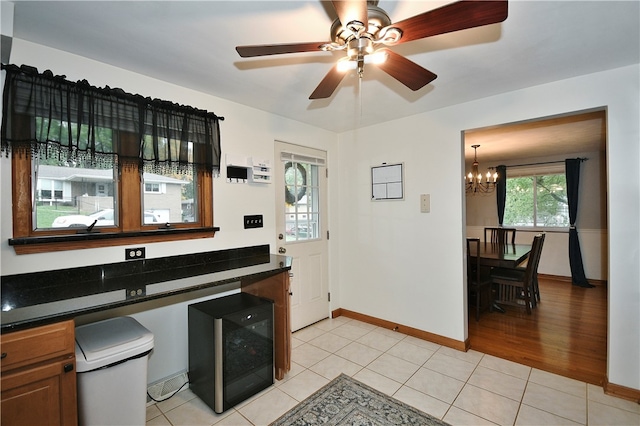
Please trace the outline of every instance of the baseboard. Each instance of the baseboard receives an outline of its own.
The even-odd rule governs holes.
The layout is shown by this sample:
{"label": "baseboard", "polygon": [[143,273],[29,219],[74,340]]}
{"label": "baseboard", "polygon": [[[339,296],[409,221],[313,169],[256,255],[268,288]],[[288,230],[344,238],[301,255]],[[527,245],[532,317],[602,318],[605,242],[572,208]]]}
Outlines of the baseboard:
{"label": "baseboard", "polygon": [[345,309],[340,308],[332,311],[332,318],[343,316],[394,331],[444,346],[466,352],[470,347],[469,338],[464,341],[460,341],[435,334],[389,321]]}
{"label": "baseboard", "polygon": [[640,390],[627,387],[610,383],[607,376],[605,376],[603,387],[605,394],[633,401],[640,404]]}
{"label": "baseboard", "polygon": [[[548,274],[544,274],[540,273],[537,277],[544,279],[549,279],[551,280],[565,282],[570,283],[572,282],[572,278],[568,276],[561,276]],[[588,282],[593,285],[600,286],[605,286],[607,285],[607,281],[605,280],[587,279]]]}

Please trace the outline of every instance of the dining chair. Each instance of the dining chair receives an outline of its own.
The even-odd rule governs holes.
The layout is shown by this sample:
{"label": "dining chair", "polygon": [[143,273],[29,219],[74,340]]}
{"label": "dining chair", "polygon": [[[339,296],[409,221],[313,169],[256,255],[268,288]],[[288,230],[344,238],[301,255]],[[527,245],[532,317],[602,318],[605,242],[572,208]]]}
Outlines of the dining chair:
{"label": "dining chair", "polygon": [[481,260],[480,256],[472,256],[471,246],[475,245],[474,253],[480,253],[480,238],[467,238],[467,279],[469,296],[471,297],[471,294],[475,294],[475,311],[476,321],[479,321],[481,306],[481,294],[484,289],[489,296],[488,305],[492,311],[493,299],[491,288],[492,286],[492,279],[488,273],[483,273],[484,269],[481,266]]}
{"label": "dining chair", "polygon": [[544,244],[544,240],[546,235],[545,233],[540,233],[541,239],[538,250],[539,252],[536,257],[535,261],[536,263],[534,266],[534,276],[532,282],[533,301],[534,307],[537,305],[537,302],[540,302],[540,294],[538,280],[538,268],[540,261],[542,250]]}
{"label": "dining chair", "polygon": [[500,304],[506,304],[518,306],[524,305],[528,314],[531,314],[532,307],[536,307],[537,303],[540,299],[537,278],[537,273],[545,236],[545,234],[539,234],[534,237],[532,247],[526,267],[506,268],[492,268],[490,275],[492,282],[498,286],[497,297],[496,302]]}
{"label": "dining chair", "polygon": [[516,228],[492,227],[484,227],[484,238],[485,242],[497,243],[504,244],[515,244]]}

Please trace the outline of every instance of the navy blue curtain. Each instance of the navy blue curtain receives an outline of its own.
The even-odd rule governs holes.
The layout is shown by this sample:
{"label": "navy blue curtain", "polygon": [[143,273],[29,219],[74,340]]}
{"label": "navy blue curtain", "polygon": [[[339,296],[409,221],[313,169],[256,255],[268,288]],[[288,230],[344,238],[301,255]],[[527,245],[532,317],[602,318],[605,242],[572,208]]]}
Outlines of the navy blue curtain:
{"label": "navy blue curtain", "polygon": [[589,283],[584,272],[584,268],[579,241],[578,234],[575,224],[577,217],[580,168],[581,159],[565,159],[565,166],[570,225],[569,236],[569,258],[573,284],[582,287],[595,287]]}
{"label": "navy blue curtain", "polygon": [[498,175],[498,179],[496,185],[496,195],[498,218],[498,222],[501,227],[503,223],[506,199],[506,180],[507,176],[506,171],[506,165],[500,165],[496,167]]}

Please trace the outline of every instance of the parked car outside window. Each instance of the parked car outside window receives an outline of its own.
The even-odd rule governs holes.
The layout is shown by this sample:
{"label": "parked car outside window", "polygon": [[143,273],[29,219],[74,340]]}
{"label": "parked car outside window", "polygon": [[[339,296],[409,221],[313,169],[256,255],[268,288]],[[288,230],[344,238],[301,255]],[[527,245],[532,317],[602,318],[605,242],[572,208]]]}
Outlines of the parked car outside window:
{"label": "parked car outside window", "polygon": [[[114,217],[114,209],[103,209],[89,215],[66,215],[57,217],[53,222],[52,228],[77,227],[84,228],[90,226],[97,220],[95,226],[112,226],[115,224]],[[159,222],[159,218],[151,212],[144,212],[144,223],[147,224]]]}

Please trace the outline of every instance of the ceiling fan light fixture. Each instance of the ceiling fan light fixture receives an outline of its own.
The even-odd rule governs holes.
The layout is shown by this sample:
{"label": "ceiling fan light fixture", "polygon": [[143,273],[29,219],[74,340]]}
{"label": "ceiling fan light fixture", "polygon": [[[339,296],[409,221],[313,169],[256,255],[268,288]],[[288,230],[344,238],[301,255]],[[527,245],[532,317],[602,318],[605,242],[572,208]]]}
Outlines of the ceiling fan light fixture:
{"label": "ceiling fan light fixture", "polygon": [[386,45],[394,45],[400,42],[403,33],[399,28],[393,27],[388,27],[382,29],[376,42],[385,44]]}
{"label": "ceiling fan light fixture", "polygon": [[337,63],[337,70],[342,73],[344,73],[357,68],[357,62],[347,57],[345,57],[340,59]]}
{"label": "ceiling fan light fixture", "polygon": [[[393,23],[386,12],[377,6],[378,0],[342,0],[331,2],[338,17],[333,21],[330,31],[330,41],[239,46],[235,47],[241,57],[250,57],[321,51],[344,51],[343,59],[329,71],[308,99],[324,99],[330,97],[345,76],[340,70],[356,69],[360,78],[363,76],[365,63],[378,63],[379,69],[413,91],[419,90],[437,78],[437,75],[399,54],[385,48],[399,44],[447,33],[503,22],[508,17],[508,0],[480,1],[472,1],[460,0],[397,22]],[[380,46],[385,52],[374,56]],[[386,55],[386,62],[380,62]]]}
{"label": "ceiling fan light fixture", "polygon": [[357,39],[353,39],[348,42],[347,53],[347,57],[354,59],[360,56],[364,56],[374,53],[374,48],[373,41],[368,37],[363,36]]}
{"label": "ceiling fan light fixture", "polygon": [[365,64],[374,64],[376,65],[384,63],[388,58],[388,54],[386,50],[382,49],[364,57],[364,60]]}
{"label": "ceiling fan light fixture", "polygon": [[334,43],[326,43],[319,46],[319,49],[323,51],[334,51],[345,50],[347,46],[346,44],[341,44],[333,42]]}
{"label": "ceiling fan light fixture", "polygon": [[365,28],[365,24],[359,21],[355,20],[350,22],[345,25],[345,28],[350,31],[355,35],[358,36]]}

